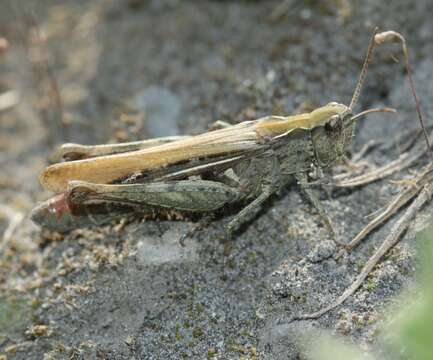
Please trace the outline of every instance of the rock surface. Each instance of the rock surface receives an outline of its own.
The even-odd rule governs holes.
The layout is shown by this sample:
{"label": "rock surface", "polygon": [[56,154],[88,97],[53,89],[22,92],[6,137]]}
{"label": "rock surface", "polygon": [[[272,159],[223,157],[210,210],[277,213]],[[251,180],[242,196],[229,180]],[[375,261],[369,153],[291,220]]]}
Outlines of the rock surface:
{"label": "rock surface", "polygon": [[[26,217],[31,207],[50,195],[40,189],[37,178],[54,146],[62,142],[93,143],[121,141],[174,134],[198,134],[218,119],[234,123],[270,114],[289,114],[335,101],[349,103],[372,28],[394,29],[407,36],[418,91],[427,120],[433,118],[433,29],[431,0],[381,2],[369,0],[308,2],[290,1],[278,20],[270,21],[269,16],[284,0],[260,1],[100,0],[68,2],[43,0],[7,2],[0,14],[0,36],[8,40],[9,48],[0,55],[0,92],[18,90],[21,103],[0,114],[0,231],[4,234],[0,247],[0,353],[12,359],[106,358],[111,359],[296,359],[306,356],[316,337],[310,335],[326,330],[343,335],[367,351],[375,351],[375,331],[387,306],[402,289],[412,282],[417,264],[415,234],[426,225],[432,205],[424,209],[406,235],[373,272],[359,291],[340,307],[316,321],[288,322],[292,315],[317,309],[333,301],[351,282],[390,229],[392,220],[366,239],[352,254],[334,259],[335,248],[319,218],[294,185],[268,202],[261,213],[238,233],[229,249],[221,239],[225,216],[187,240],[184,248],[176,240],[194,224],[180,221],[132,221],[94,229],[79,229],[64,237],[39,230]],[[387,46],[377,50],[358,109],[385,105],[399,109],[397,115],[376,114],[360,122],[354,144],[354,153],[372,138],[389,143],[418,125],[402,67],[391,59],[391,52],[400,58],[397,46]],[[341,238],[348,242],[367,222],[366,216],[383,207],[399,189],[385,180],[347,191],[336,191],[323,202]],[[365,159],[379,165],[398,157],[398,145],[371,150]],[[393,177],[398,180],[409,175],[406,171]]]}

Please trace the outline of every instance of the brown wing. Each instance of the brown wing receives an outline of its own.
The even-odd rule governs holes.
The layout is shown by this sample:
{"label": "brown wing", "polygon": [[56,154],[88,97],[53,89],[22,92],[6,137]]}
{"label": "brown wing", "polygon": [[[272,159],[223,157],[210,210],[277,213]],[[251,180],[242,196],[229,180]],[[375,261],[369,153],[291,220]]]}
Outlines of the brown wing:
{"label": "brown wing", "polygon": [[251,122],[244,122],[231,127],[206,133],[177,141],[141,150],[117,154],[55,164],[46,168],[40,177],[40,182],[45,188],[58,193],[65,190],[69,181],[74,180],[79,180],[97,183],[110,183],[138,172],[143,172],[165,167],[174,164],[191,159],[235,153],[253,149],[257,146],[260,136],[255,130],[256,121]]}

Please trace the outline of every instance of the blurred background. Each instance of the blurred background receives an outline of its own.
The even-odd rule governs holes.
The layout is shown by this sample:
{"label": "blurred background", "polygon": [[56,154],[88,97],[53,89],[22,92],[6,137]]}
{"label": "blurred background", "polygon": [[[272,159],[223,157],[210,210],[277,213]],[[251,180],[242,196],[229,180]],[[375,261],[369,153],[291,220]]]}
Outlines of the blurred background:
{"label": "blurred background", "polygon": [[[318,265],[300,280],[308,283],[310,294],[280,294],[269,276],[276,271],[283,275],[285,262],[301,261],[315,245],[296,235],[291,243],[272,240],[292,231],[310,227],[305,204],[301,205],[297,193],[280,203],[236,243],[228,282],[217,275],[202,275],[202,271],[220,269],[221,244],[186,250],[187,265],[170,262],[170,247],[155,256],[166,266],[143,270],[151,261],[145,253],[142,264],[137,260],[138,242],[147,236],[152,245],[160,246],[159,237],[168,238],[171,224],[128,230],[120,235],[113,228],[95,233],[77,232],[63,241],[56,235],[42,233],[28,220],[28,213],[35,204],[50,197],[39,185],[38,177],[56,146],[65,142],[91,144],[121,142],[169,135],[196,134],[205,131],[214,120],[224,120],[232,124],[270,114],[285,115],[308,111],[332,101],[349,103],[373,28],[397,30],[406,36],[423,109],[431,119],[433,86],[433,4],[431,0],[408,1],[338,0],[303,1],[279,0],[188,0],[83,0],[67,1],[43,0],[1,0],[0,5],[0,209],[0,292],[0,353],[10,358],[59,358],[73,355],[106,358],[171,358],[296,358],[299,350],[288,334],[304,332],[305,328],[278,328],[277,323],[286,316],[288,304],[271,307],[293,296],[302,304],[320,285],[314,277],[337,265]],[[391,119],[381,115],[360,123],[354,149],[372,139],[386,139],[418,126],[405,78],[398,45],[376,51],[358,109],[386,105],[398,108],[399,114]],[[349,239],[364,221],[362,216],[384,204],[396,190],[381,184],[367,191],[343,197],[342,204],[328,201],[336,218],[345,217],[340,206],[353,210],[353,221],[345,227]],[[363,327],[350,320],[343,326],[337,313],[326,319],[319,325],[346,334],[369,349],[375,326],[363,317],[369,310],[355,303],[347,306],[362,313]],[[399,255],[400,263],[384,275],[398,278],[388,290],[372,296],[370,304],[383,304],[411,279],[414,244],[405,246]],[[398,155],[398,148],[380,152],[375,160],[384,163]],[[343,266],[365,260],[368,246]],[[287,209],[297,208],[294,218],[287,219]],[[335,285],[342,275],[328,272]],[[116,292],[119,297],[111,304],[104,303]],[[126,296],[132,299],[130,305],[119,305]],[[124,260],[132,256],[132,263],[121,265]],[[284,275],[285,281],[301,275]],[[191,254],[205,254],[200,261]],[[247,278],[254,284],[246,289]],[[155,298],[145,298],[153,291]]]}

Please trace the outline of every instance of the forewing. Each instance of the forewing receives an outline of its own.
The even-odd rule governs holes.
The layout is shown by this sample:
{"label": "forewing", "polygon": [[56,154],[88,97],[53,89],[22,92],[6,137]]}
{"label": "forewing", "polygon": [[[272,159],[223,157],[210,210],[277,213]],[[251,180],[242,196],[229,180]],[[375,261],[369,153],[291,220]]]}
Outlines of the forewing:
{"label": "forewing", "polygon": [[263,141],[263,137],[256,130],[255,126],[259,120],[241,123],[237,125],[223,129],[209,132],[169,143],[136,151],[117,154],[55,164],[50,166],[41,174],[40,181],[44,187],[57,193],[65,191],[69,181],[78,180],[96,183],[111,183],[117,180],[125,178],[135,173],[141,173],[163,168],[194,159],[200,159],[208,157],[216,157],[224,155],[237,155],[257,149]]}

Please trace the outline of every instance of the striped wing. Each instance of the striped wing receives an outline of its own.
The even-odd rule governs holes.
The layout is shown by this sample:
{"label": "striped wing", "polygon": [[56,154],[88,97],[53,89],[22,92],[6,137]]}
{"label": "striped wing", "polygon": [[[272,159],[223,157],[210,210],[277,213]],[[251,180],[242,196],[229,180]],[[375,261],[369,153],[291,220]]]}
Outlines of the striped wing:
{"label": "striped wing", "polygon": [[262,136],[256,130],[257,121],[242,122],[237,125],[164,144],[140,150],[73,161],[58,163],[47,167],[40,177],[40,182],[45,188],[58,193],[65,191],[69,181],[76,180],[98,183],[107,184],[134,174],[163,168],[189,160],[210,157],[219,157],[225,155],[238,155],[258,148]]}

